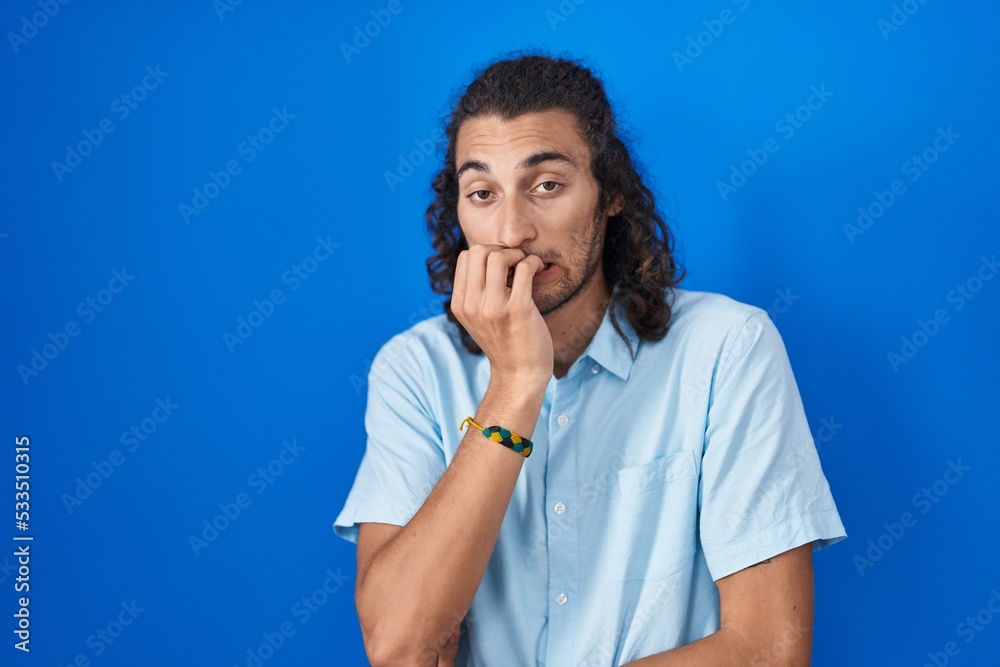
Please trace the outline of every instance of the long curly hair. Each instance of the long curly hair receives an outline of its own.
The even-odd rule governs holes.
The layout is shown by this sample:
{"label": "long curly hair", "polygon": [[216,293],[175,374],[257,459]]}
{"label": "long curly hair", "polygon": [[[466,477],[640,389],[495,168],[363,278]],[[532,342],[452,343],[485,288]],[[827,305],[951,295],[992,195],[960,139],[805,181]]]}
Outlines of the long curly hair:
{"label": "long curly hair", "polygon": [[623,208],[615,215],[609,217],[604,240],[602,267],[611,292],[611,321],[618,334],[632,347],[617,321],[616,310],[622,305],[629,321],[641,340],[658,341],[666,335],[671,313],[668,291],[683,279],[685,272],[674,257],[674,238],[656,209],[655,196],[644,183],[617,126],[614,113],[601,81],[586,67],[574,60],[532,53],[493,62],[482,70],[465,90],[446,119],[444,166],[430,184],[436,196],[424,215],[435,253],[426,262],[433,292],[450,297],[442,304],[448,319],[458,327],[463,345],[475,355],[482,351],[451,311],[451,295],[459,253],[468,247],[457,216],[458,190],[455,159],[457,134],[463,122],[471,118],[495,116],[508,121],[524,114],[560,108],[575,114],[590,150],[592,173],[599,189],[597,210],[605,212],[618,195]]}

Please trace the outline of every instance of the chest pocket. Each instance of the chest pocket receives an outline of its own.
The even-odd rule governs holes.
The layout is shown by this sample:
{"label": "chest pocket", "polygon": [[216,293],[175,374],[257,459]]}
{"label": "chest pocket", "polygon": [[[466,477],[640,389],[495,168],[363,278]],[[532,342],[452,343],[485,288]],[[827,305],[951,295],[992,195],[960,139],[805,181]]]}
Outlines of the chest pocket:
{"label": "chest pocket", "polygon": [[682,450],[639,465],[618,469],[609,490],[608,539],[607,565],[610,578],[616,581],[656,580],[677,572],[692,561],[695,552],[698,478],[694,450]]}

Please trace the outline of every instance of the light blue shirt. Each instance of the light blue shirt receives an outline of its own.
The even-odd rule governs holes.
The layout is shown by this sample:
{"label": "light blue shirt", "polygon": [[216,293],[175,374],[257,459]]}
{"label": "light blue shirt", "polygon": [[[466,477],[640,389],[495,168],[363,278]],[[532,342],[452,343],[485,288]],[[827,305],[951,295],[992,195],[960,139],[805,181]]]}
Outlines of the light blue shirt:
{"label": "light blue shirt", "polygon": [[[810,541],[815,552],[847,537],[821,466],[782,339],[765,311],[718,294],[675,289],[669,332],[659,343],[641,342],[622,313],[618,322],[632,343],[633,355],[606,315],[588,347],[562,379],[550,379],[533,437],[534,449],[521,471],[483,579],[463,624],[457,664],[462,667],[548,666],[613,667],[698,640],[720,629],[720,606],[716,580]],[[463,436],[457,424],[477,410],[489,382],[489,359],[468,352],[444,314],[422,321],[384,344],[370,368],[366,417],[367,446],[354,483],[333,528],[337,535],[356,544],[359,521],[403,525],[416,513],[452,459]],[[483,439],[482,447],[503,446]]]}

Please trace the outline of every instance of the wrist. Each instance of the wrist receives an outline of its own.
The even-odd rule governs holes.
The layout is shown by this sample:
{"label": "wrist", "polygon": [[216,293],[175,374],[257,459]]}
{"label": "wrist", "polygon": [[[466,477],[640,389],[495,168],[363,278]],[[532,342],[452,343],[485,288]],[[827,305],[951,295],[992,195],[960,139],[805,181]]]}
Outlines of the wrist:
{"label": "wrist", "polygon": [[515,432],[523,438],[531,438],[540,413],[545,391],[544,386],[513,382],[495,382],[491,379],[487,392],[476,413],[476,421],[484,427],[495,425],[501,426]]}
{"label": "wrist", "polygon": [[523,369],[515,370],[504,370],[491,366],[490,372],[489,389],[507,396],[531,396],[536,395],[540,397],[544,394],[549,382],[553,375],[552,367],[546,370],[527,370]]}

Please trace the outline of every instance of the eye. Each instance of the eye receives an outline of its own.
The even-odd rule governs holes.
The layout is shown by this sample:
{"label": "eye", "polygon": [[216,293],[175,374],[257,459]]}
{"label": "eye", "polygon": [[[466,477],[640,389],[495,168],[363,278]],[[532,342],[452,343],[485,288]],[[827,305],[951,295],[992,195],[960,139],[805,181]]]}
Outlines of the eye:
{"label": "eye", "polygon": [[[555,192],[559,188],[563,185],[554,181],[546,181],[541,183],[537,187],[541,188],[542,192],[549,193]],[[545,186],[553,186],[551,188]]]}
{"label": "eye", "polygon": [[[484,203],[489,199],[490,191],[486,190],[475,190],[466,197],[471,200],[475,203]],[[478,196],[480,195],[485,195],[485,198]]]}

